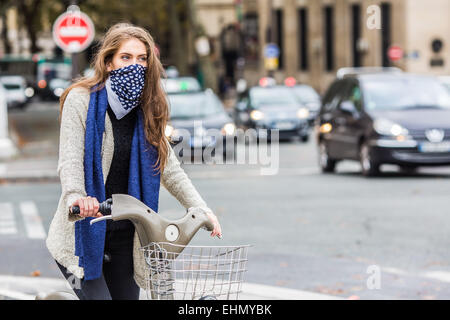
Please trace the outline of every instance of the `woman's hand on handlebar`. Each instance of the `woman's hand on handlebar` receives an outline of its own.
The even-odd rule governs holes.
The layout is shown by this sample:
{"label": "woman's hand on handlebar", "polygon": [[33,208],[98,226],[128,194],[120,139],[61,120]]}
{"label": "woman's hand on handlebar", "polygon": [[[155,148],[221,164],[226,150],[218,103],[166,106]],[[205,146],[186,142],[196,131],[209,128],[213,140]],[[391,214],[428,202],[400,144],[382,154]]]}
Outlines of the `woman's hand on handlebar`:
{"label": "woman's hand on handlebar", "polygon": [[222,237],[222,232],[220,224],[217,218],[213,213],[207,212],[206,214],[207,216],[213,224],[214,226],[213,232],[212,230],[211,235],[213,237],[217,236]]}
{"label": "woman's hand on handlebar", "polygon": [[97,199],[93,197],[87,196],[89,197],[84,197],[77,200],[72,204],[71,208],[74,206],[79,206],[80,210],[79,216],[83,217],[99,217],[103,216],[99,211],[99,203]]}

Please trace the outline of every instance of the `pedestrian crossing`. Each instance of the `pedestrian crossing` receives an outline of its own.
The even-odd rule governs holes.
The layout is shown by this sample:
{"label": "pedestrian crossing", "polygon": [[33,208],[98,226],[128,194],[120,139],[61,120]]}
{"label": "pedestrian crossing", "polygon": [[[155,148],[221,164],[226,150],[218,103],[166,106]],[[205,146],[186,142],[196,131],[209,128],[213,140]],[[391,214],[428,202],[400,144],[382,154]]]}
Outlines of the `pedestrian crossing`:
{"label": "pedestrian crossing", "polygon": [[0,213],[1,211],[0,220],[0,234],[10,235],[11,234],[16,234],[17,232],[17,228],[14,215],[13,207],[12,203],[0,203]]}
{"label": "pedestrian crossing", "polygon": [[0,236],[11,236],[24,234],[27,238],[34,239],[45,239],[47,235],[44,226],[41,216],[39,214],[38,207],[34,201],[22,201],[14,205],[12,202],[0,202]]}

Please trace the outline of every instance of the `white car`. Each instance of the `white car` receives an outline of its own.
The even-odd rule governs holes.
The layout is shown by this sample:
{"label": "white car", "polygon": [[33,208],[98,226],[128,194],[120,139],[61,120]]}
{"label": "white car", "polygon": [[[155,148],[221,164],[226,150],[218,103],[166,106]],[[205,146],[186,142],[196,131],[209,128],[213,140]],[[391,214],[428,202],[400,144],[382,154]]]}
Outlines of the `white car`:
{"label": "white car", "polygon": [[24,108],[28,100],[27,93],[27,86],[25,78],[21,76],[0,76],[0,82],[6,90],[6,95],[8,108],[19,107]]}
{"label": "white car", "polygon": [[442,76],[438,78],[441,80],[441,81],[448,89],[450,92],[450,76]]}

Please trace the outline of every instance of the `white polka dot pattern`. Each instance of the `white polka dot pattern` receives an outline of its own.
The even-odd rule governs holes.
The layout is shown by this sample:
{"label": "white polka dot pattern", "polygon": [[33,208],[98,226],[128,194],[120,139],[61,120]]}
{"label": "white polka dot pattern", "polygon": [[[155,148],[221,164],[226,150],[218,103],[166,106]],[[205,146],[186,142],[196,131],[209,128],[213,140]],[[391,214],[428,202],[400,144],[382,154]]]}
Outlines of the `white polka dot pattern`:
{"label": "white polka dot pattern", "polygon": [[145,77],[147,68],[139,64],[135,64],[128,66],[114,70],[110,72],[111,89],[115,92],[119,99],[124,109],[127,110],[131,109],[139,105],[140,99],[145,83]]}

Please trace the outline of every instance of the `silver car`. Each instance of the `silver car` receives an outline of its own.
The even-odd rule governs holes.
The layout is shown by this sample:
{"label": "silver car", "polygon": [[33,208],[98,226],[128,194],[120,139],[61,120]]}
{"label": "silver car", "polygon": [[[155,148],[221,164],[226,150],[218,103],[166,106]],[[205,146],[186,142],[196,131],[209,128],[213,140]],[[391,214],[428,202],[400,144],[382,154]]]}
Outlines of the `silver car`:
{"label": "silver car", "polygon": [[449,91],[450,91],[450,76],[443,76],[439,77],[440,80]]}
{"label": "silver car", "polygon": [[0,76],[0,82],[3,86],[6,91],[6,97],[8,108],[18,107],[23,108],[26,106],[28,99],[26,92],[27,88],[27,84],[25,78],[21,76]]}

